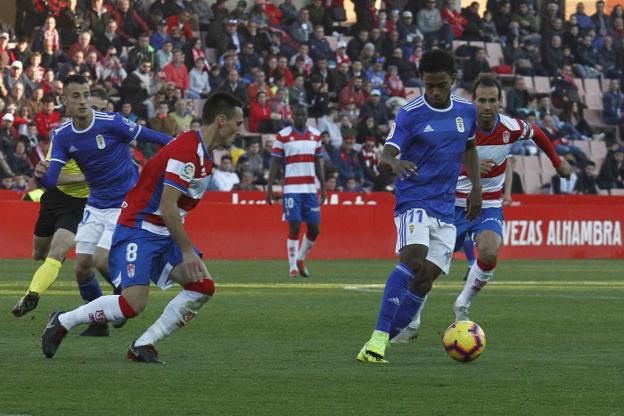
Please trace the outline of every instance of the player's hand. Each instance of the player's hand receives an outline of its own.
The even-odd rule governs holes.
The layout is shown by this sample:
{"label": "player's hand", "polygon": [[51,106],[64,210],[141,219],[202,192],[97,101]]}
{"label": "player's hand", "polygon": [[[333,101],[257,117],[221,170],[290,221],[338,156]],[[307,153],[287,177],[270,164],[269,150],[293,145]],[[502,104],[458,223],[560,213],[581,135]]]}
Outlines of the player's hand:
{"label": "player's hand", "polygon": [[415,164],[409,161],[405,160],[396,160],[391,164],[393,173],[399,176],[399,178],[404,179],[417,174],[417,169]]}
{"label": "player's hand", "polygon": [[49,162],[45,161],[40,161],[36,166],[34,171],[34,175],[36,178],[40,178],[44,176],[46,173],[49,167]]}
{"label": "player's hand", "polygon": [[489,159],[482,159],[480,162],[480,175],[488,174],[496,165],[496,163],[493,159],[487,158]]}
{"label": "player's hand", "polygon": [[210,277],[207,269],[205,265],[201,259],[194,250],[190,250],[192,251],[183,252],[183,263],[185,267],[188,277],[193,281],[199,281]]}
{"label": "player's hand", "polygon": [[562,159],[562,161],[560,165],[556,170],[557,174],[561,177],[565,178],[569,178],[572,174],[573,170],[572,166],[564,159]]}
{"label": "player's hand", "polygon": [[477,188],[473,187],[467,198],[467,212],[466,216],[469,221],[475,220],[479,215],[481,210],[482,202],[482,191],[481,187]]}

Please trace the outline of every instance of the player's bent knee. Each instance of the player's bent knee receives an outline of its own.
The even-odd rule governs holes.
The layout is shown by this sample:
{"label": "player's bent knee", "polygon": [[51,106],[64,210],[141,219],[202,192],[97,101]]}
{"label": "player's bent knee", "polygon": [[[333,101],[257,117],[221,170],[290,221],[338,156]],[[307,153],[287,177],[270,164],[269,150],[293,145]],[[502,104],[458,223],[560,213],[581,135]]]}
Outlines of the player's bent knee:
{"label": "player's bent knee", "polygon": [[144,310],[145,304],[145,302],[143,306],[144,307],[139,310],[138,309],[140,308],[131,305],[126,299],[123,295],[119,297],[119,305],[121,310],[123,314],[126,319],[130,319],[135,317],[141,312]]}
{"label": "player's bent knee", "polygon": [[204,294],[211,297],[214,293],[216,288],[213,279],[204,279],[203,280],[195,282],[188,283],[184,285],[184,289]]}

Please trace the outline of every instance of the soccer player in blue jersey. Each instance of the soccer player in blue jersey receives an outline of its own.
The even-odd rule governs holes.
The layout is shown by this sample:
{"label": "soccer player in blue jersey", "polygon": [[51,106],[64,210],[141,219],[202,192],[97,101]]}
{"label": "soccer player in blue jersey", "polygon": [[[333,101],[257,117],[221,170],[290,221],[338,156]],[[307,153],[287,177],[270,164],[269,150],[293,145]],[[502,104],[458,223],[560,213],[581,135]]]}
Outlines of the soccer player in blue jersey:
{"label": "soccer player in blue jersey", "polygon": [[[36,174],[41,185],[50,190],[56,186],[61,169],[70,159],[74,159],[82,171],[89,186],[90,192],[82,221],[79,225],[76,235],[76,263],[75,270],[81,294],[84,300],[90,301],[102,295],[102,293],[94,272],[95,266],[109,282],[108,263],[108,253],[110,249],[112,236],[124,198],[138,180],[138,171],[132,160],[129,148],[129,144],[137,140],[165,145],[172,140],[170,136],[148,129],[126,119],[115,113],[107,113],[94,110],[88,104],[90,93],[88,82],[82,75],[71,75],[64,80],[63,105],[72,119],[60,125],[53,133],[50,163],[38,167]],[[108,327],[93,325],[85,335],[104,336],[108,334]]]}
{"label": "soccer player in blue jersey", "polygon": [[453,224],[455,208],[455,189],[463,160],[473,188],[467,199],[467,217],[472,220],[479,215],[481,204],[481,186],[479,180],[479,162],[474,140],[477,114],[473,104],[451,94],[451,89],[456,77],[454,58],[443,50],[433,50],[424,54],[420,62],[420,68],[425,88],[425,94],[404,106],[399,112],[386,141],[379,163],[381,169],[390,170],[398,175],[396,185],[395,223],[397,228],[397,241],[396,250],[399,254],[399,263],[390,274],[386,284],[376,326],[369,341],[364,344],[357,356],[359,362],[386,363],[385,354],[392,322],[400,306],[407,303],[419,307],[431,289],[433,280],[428,278],[441,272],[448,273],[455,243],[456,231]]}

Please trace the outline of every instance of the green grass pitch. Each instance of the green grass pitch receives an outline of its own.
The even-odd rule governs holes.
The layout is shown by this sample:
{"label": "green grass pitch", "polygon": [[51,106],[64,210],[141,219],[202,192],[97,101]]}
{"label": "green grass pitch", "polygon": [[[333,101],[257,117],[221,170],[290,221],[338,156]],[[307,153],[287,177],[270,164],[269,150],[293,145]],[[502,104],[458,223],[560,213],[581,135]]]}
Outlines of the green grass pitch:
{"label": "green grass pitch", "polygon": [[388,366],[356,363],[355,356],[374,328],[383,284],[394,262],[366,260],[348,261],[309,261],[312,279],[288,278],[286,261],[208,261],[208,267],[217,283],[217,292],[192,323],[156,345],[166,366],[133,364],[125,359],[126,349],[159,315],[178,289],[163,292],[153,288],[147,310],[120,330],[111,329],[111,336],[103,339],[82,339],[77,328],[69,334],[53,359],[45,359],[40,350],[40,337],[49,311],[75,308],[81,303],[72,275],[72,261],[65,264],[61,277],[45,295],[35,311],[17,320],[9,311],[26,288],[37,263],[31,261],[0,260],[0,415],[253,415],[596,415],[624,415],[624,323],[624,261],[501,261],[496,273],[496,282],[487,286],[473,305],[471,317],[484,328],[488,345],[481,358],[470,364],[456,363],[444,354],[440,336],[452,320],[452,303],[463,284],[464,262],[455,261],[450,277],[439,278],[424,312],[421,336],[410,345],[392,346],[387,352]]}

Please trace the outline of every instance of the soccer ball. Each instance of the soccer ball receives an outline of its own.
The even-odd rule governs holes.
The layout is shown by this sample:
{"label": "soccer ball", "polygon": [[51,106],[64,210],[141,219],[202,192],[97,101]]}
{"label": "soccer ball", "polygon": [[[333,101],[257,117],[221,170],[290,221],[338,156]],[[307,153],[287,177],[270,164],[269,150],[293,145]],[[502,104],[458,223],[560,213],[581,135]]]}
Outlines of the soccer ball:
{"label": "soccer ball", "polygon": [[477,323],[470,321],[458,321],[450,325],[445,332],[443,338],[444,347],[448,355],[455,360],[463,362],[469,362],[478,358],[484,350],[486,343],[485,335],[482,329]]}

